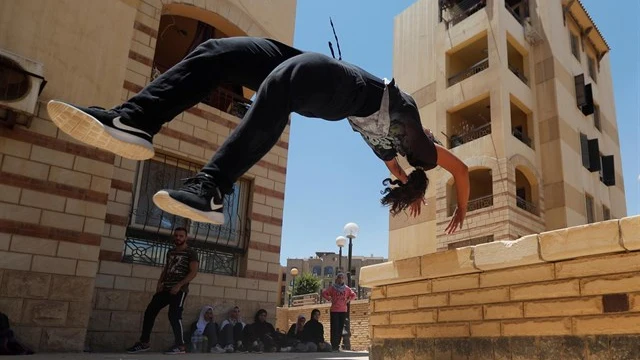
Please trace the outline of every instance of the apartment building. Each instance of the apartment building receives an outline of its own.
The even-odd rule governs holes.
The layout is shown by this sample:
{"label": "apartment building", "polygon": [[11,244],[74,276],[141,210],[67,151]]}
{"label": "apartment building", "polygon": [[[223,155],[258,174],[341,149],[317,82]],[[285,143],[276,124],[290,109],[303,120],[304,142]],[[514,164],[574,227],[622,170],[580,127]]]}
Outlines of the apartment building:
{"label": "apartment building", "polygon": [[419,0],[394,19],[394,76],[401,87],[414,96],[418,104],[424,125],[469,166],[471,187],[467,216],[463,229],[449,236],[443,233],[457,205],[455,186],[452,176],[442,169],[428,172],[431,182],[426,196],[428,204],[418,219],[410,219],[402,215],[390,218],[390,260],[492,241],[516,239],[524,235],[626,216],[626,208],[617,123],[609,57],[610,48],[581,2],[577,0]]}

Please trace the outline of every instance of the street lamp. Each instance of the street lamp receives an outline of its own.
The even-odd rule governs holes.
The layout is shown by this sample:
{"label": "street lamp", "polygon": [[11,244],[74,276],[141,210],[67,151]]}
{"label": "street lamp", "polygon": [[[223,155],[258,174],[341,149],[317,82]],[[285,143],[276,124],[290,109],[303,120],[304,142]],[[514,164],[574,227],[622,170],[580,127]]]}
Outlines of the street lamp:
{"label": "street lamp", "polygon": [[342,270],[342,249],[346,244],[347,238],[343,236],[340,236],[336,238],[336,244],[339,248],[339,268],[341,272]]}
{"label": "street lamp", "polygon": [[[347,223],[344,227],[345,236],[349,239],[348,260],[347,285],[351,289],[351,275],[352,267],[351,269],[352,253],[352,240],[356,238],[360,229],[356,223]],[[347,315],[345,323],[346,333],[344,339],[344,348],[347,350],[351,350],[350,341],[351,332],[350,331],[350,301],[347,305]]]}
{"label": "street lamp", "polygon": [[291,274],[293,278],[293,282],[292,286],[291,295],[289,299],[289,306],[291,306],[292,302],[292,297],[294,296],[295,284],[295,279],[299,272],[299,270],[295,267],[294,267],[290,269],[290,274]]}

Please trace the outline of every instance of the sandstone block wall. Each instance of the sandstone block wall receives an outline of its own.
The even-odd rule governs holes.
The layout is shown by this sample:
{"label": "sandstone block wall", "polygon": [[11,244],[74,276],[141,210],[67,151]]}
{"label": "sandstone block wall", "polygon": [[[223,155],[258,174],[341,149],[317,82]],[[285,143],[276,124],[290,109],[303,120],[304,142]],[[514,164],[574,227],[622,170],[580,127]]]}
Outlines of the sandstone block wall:
{"label": "sandstone block wall", "polygon": [[[369,329],[370,309],[370,304],[369,300],[356,300],[351,303],[351,349],[357,351],[368,350],[370,345]],[[325,341],[330,342],[330,304],[318,304],[314,306],[286,307],[278,307],[276,318],[275,327],[284,332],[288,331],[289,327],[297,321],[298,315],[303,314],[309,321],[312,310],[318,308],[321,312],[321,316],[320,321],[324,327]]]}
{"label": "sandstone block wall", "polygon": [[362,284],[374,287],[372,297],[371,331],[373,350],[371,359],[403,359],[460,358],[495,359],[512,357],[522,359],[552,358],[573,359],[631,359],[640,356],[637,345],[640,325],[640,216],[636,216],[527,236],[515,241],[490,243],[363,268],[360,275]]}
{"label": "sandstone block wall", "polygon": [[[138,338],[144,309],[152,295],[161,268],[121,263],[124,241],[136,193],[136,180],[140,164],[85,145],[64,134],[49,119],[45,104],[51,97],[83,105],[112,106],[131,97],[149,82],[158,35],[159,19],[164,12],[181,10],[203,19],[227,17],[227,25],[252,36],[267,36],[291,42],[296,1],[285,1],[277,11],[259,4],[241,4],[237,1],[217,0],[190,1],[156,0],[118,0],[104,9],[101,2],[74,1],[62,7],[31,3],[23,6],[1,5],[16,23],[44,18],[39,34],[21,42],[22,27],[14,25],[0,46],[43,63],[48,84],[41,96],[36,115],[28,126],[0,127],[0,311],[8,314],[19,340],[37,351],[82,351],[86,346],[95,351],[120,351]],[[266,308],[274,320],[280,270],[279,261],[289,133],[288,125],[276,146],[247,173],[245,178],[250,182],[246,217],[251,220],[250,234],[244,253],[240,256],[237,277],[201,274],[196,278],[186,301],[185,324],[195,320],[196,312],[204,305],[217,305],[218,319],[233,305],[240,305],[245,319],[251,321],[256,310]],[[198,164],[205,164],[240,121],[238,117],[199,103],[164,126],[154,139],[156,153],[183,158]],[[162,350],[172,343],[165,309],[159,316],[154,331],[154,350]],[[70,31],[60,23],[70,17],[82,17],[87,21],[76,23]],[[81,54],[59,44],[80,44]],[[98,25],[117,20],[117,31]]]}

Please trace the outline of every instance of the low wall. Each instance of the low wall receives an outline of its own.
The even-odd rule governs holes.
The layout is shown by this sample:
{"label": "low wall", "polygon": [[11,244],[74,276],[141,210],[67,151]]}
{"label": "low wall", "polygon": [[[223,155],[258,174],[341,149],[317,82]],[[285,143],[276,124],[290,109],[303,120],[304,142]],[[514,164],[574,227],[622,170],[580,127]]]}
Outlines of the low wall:
{"label": "low wall", "polygon": [[[357,351],[368,350],[370,345],[369,330],[369,325],[370,305],[369,300],[356,300],[351,303],[351,349]],[[276,323],[273,325],[280,330],[286,332],[292,324],[296,322],[299,314],[304,314],[308,321],[312,310],[318,308],[321,312],[320,322],[324,325],[324,331],[325,341],[330,342],[330,316],[329,312],[330,304],[326,303],[307,306],[291,307],[280,307],[276,309]]]}
{"label": "low wall", "polygon": [[531,235],[512,241],[495,242],[370,266],[361,270],[360,281],[363,286],[373,287],[371,323],[372,346],[371,359],[612,359],[640,359],[640,216],[632,217]]}

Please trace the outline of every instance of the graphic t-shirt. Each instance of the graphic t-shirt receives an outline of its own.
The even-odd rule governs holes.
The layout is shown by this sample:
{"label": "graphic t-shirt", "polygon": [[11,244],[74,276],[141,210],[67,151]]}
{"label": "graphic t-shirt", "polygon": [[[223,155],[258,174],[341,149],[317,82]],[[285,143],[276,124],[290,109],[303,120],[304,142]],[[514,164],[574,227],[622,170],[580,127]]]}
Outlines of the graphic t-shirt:
{"label": "graphic t-shirt", "polygon": [[[189,247],[184,250],[172,250],[167,252],[166,261],[166,270],[163,279],[163,287],[165,290],[169,290],[187,276],[190,271],[190,263],[193,261],[198,261],[197,253]],[[188,284],[186,284],[182,287],[182,291],[188,292]]]}
{"label": "graphic t-shirt", "polygon": [[437,142],[433,137],[424,133],[417,107],[414,100],[407,94],[399,90],[392,80],[390,84],[385,80],[385,87],[379,110],[371,115],[364,117],[350,116],[348,120],[354,131],[360,133],[366,143],[381,160],[388,161],[399,155],[405,157],[412,166],[426,170],[434,168],[437,164],[437,154],[434,142]]}

